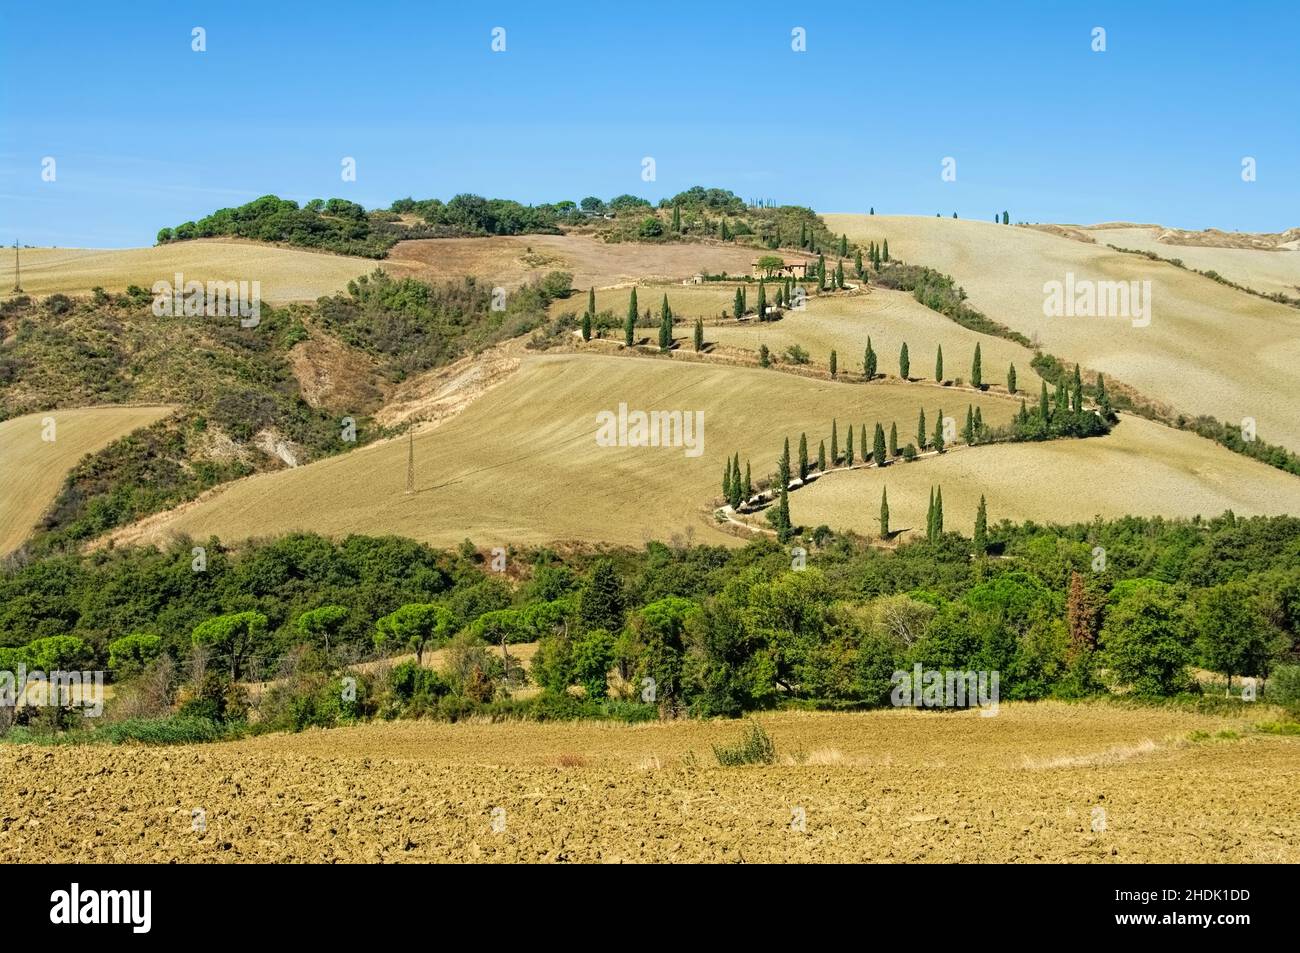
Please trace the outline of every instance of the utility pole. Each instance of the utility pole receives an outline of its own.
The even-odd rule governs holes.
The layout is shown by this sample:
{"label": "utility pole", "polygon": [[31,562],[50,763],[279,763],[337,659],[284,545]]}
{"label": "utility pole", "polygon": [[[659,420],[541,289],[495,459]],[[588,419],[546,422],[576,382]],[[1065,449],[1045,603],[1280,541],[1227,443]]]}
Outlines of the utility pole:
{"label": "utility pole", "polygon": [[413,427],[408,433],[408,460],[405,493],[410,494],[414,493],[415,487],[414,452],[413,443]]}

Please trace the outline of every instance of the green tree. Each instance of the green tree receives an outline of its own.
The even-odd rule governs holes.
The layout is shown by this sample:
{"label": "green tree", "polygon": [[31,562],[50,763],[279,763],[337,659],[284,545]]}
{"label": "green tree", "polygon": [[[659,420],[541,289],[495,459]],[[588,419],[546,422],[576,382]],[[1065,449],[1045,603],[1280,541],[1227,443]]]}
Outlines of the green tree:
{"label": "green tree", "polygon": [[806,481],[809,473],[809,463],[808,448],[806,434],[801,434],[799,448],[799,477],[801,481]]}
{"label": "green tree", "polygon": [[602,558],[594,564],[588,577],[579,592],[578,603],[578,622],[583,631],[602,629],[609,631],[620,631],[623,625],[625,602],[621,583],[613,563],[608,559]]}
{"label": "green tree", "polygon": [[162,641],[160,637],[152,634],[136,633],[112,641],[108,644],[109,656],[109,668],[115,680],[125,680],[139,675],[149,664],[162,654]]}
{"label": "green tree", "polygon": [[705,342],[704,337],[704,329],[702,319],[697,317],[694,330],[694,348],[697,353],[703,351]]}
{"label": "green tree", "polygon": [[841,258],[847,256],[848,250],[847,236],[843,233],[840,238],[839,247],[839,255]]}
{"label": "green tree", "polygon": [[455,618],[449,609],[441,605],[422,603],[410,603],[377,620],[373,641],[377,649],[383,650],[388,643],[414,651],[417,665],[422,664],[422,652],[431,645],[444,643],[455,631]]}
{"label": "green tree", "polygon": [[889,524],[890,516],[887,495],[887,488],[882,488],[882,495],[879,520],[880,528],[880,534],[882,539],[887,539],[890,534]]}
{"label": "green tree", "polygon": [[1042,381],[1039,405],[1039,418],[1045,423],[1050,420],[1048,396],[1046,381]]}
{"label": "green tree", "polygon": [[920,408],[917,427],[917,448],[924,451],[928,445],[928,440],[927,427],[924,409]]}
{"label": "green tree", "polygon": [[819,442],[818,461],[818,469],[819,473],[824,473],[827,468],[827,459],[826,454],[825,441],[823,440]]}
{"label": "green tree", "polygon": [[896,422],[891,422],[891,426],[889,434],[889,453],[891,457],[897,457],[900,451],[898,446],[897,427]]}
{"label": "green tree", "polygon": [[1017,391],[1016,373],[1014,363],[1010,363],[1006,381],[1006,385],[1009,393],[1014,395]]}
{"label": "green tree", "polygon": [[584,312],[582,319],[581,328],[582,339],[586,342],[590,341],[592,334],[592,316],[591,312]]}
{"label": "green tree", "polygon": [[943,429],[943,417],[941,408],[936,416],[934,429],[931,442],[933,446],[939,453],[943,453],[945,449],[945,439]]}
{"label": "green tree", "polygon": [[854,431],[851,423],[846,430],[846,464],[852,466],[854,459]]}
{"label": "green tree", "polygon": [[833,419],[832,425],[831,446],[831,457],[832,465],[838,466],[840,460],[837,421]]}
{"label": "green tree", "polygon": [[636,289],[634,286],[630,294],[628,309],[624,327],[625,333],[625,346],[632,347],[635,342],[635,329],[638,313],[637,294]]}
{"label": "green tree", "polygon": [[965,424],[963,430],[963,440],[968,445],[972,445],[975,441],[975,434],[973,410],[972,406],[968,404],[968,410]]}
{"label": "green tree", "polygon": [[673,340],[673,333],[672,314],[666,293],[663,297],[661,312],[661,322],[659,336],[659,348],[662,353],[671,349]]}
{"label": "green tree", "polygon": [[767,311],[765,291],[765,283],[760,280],[758,291],[757,317],[760,322],[767,321]]}
{"label": "green tree", "polygon": [[977,341],[972,365],[971,380],[972,385],[978,389],[982,389],[981,348]]}
{"label": "green tree", "polygon": [[573,677],[584,688],[587,698],[600,699],[607,697],[608,677],[614,661],[615,638],[605,629],[593,629],[573,639],[572,654]]}
{"label": "green tree", "polygon": [[890,261],[889,247],[887,238],[883,240],[882,256],[882,260],[886,262]]}
{"label": "green tree", "polygon": [[771,366],[771,361],[770,352],[766,344],[761,344],[759,351],[759,363],[761,368],[767,368]]}
{"label": "green tree", "polygon": [[987,515],[985,497],[981,495],[974,524],[973,549],[977,555],[983,555],[987,553],[988,546],[987,533]]}
{"label": "green tree", "polygon": [[910,363],[907,345],[905,341],[900,348],[899,361],[900,377],[906,381],[910,379]]}
{"label": "green tree", "polygon": [[680,208],[678,204],[674,203],[672,211],[672,229],[674,233],[680,234],[682,229],[681,225]]}
{"label": "green tree", "polygon": [[830,374],[833,379],[837,376],[837,353],[833,348],[830,353],[829,366]]}
{"label": "green tree", "polygon": [[942,488],[941,486],[936,490],[934,505],[934,535],[935,539],[939,538],[943,535],[944,529],[944,520],[942,496]]}
{"label": "green tree", "polygon": [[734,313],[734,317],[739,318],[743,316],[744,312],[744,305],[741,288],[738,286],[735,291],[733,307]]}
{"label": "green tree", "polygon": [[944,379],[943,370],[943,356],[942,347],[940,344],[937,349],[935,371],[935,381],[942,383]]}
{"label": "green tree", "polygon": [[254,644],[266,634],[268,621],[266,616],[256,611],[245,611],[210,618],[196,626],[192,633],[192,644],[197,647],[204,647],[229,658],[231,680],[238,681],[242,673],[242,663],[251,652]]}
{"label": "green tree", "polygon": [[1265,599],[1253,584],[1242,581],[1230,581],[1202,592],[1196,601],[1193,630],[1197,652],[1206,668],[1225,674],[1230,692],[1234,675],[1255,677],[1268,675],[1274,660],[1287,650],[1289,640],[1271,621]]}
{"label": "green tree", "polygon": [[1189,683],[1186,667],[1191,660],[1187,630],[1178,598],[1169,586],[1150,580],[1135,580],[1133,585],[1112,592],[1113,603],[1108,608],[1099,638],[1103,664],[1120,684],[1128,687],[1138,696],[1168,696],[1185,689]]}
{"label": "green tree", "polygon": [[875,426],[873,453],[873,459],[877,467],[883,467],[886,463],[886,445],[884,432],[881,424],[878,421]]}
{"label": "green tree", "polygon": [[864,372],[867,380],[872,380],[876,376],[877,370],[877,356],[872,347],[870,336],[868,338],[864,358]]}
{"label": "green tree", "polygon": [[313,644],[321,644],[328,655],[332,638],[336,637],[348,615],[348,611],[345,607],[334,604],[328,604],[305,612],[298,616],[295,625],[299,632]]}

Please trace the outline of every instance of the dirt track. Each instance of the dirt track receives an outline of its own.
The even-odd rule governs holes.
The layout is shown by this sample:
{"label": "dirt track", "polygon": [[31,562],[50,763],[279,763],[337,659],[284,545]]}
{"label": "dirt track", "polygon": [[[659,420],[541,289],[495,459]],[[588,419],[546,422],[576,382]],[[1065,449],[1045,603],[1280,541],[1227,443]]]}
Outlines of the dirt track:
{"label": "dirt track", "polygon": [[[232,744],[165,749],[0,747],[0,862],[37,861],[734,861],[1197,862],[1300,861],[1300,791],[1294,783],[1300,740],[1256,734],[1215,739],[1218,731],[1242,729],[1241,721],[1172,712],[1050,704],[1004,706],[999,716],[905,711],[852,714],[781,714],[761,718],[778,747],[777,765],[716,768],[710,746],[741,734],[736,722],[688,722],[652,725],[403,723],[265,737]],[[193,831],[192,810],[206,811],[206,832]],[[792,828],[802,807],[807,830]]]}

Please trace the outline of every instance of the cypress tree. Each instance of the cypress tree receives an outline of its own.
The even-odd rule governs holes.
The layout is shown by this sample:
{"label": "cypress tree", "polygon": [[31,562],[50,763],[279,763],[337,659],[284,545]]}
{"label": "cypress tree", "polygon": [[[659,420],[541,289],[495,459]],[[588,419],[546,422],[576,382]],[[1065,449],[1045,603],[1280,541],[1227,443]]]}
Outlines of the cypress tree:
{"label": "cypress tree", "polygon": [[625,325],[625,345],[630,348],[635,342],[635,326],[638,312],[637,295],[636,289],[634,286],[630,294],[628,310]]}
{"label": "cypress tree", "polygon": [[788,436],[784,442],[783,452],[779,466],[779,475],[782,488],[788,487],[790,482],[791,466],[790,446]]}
{"label": "cypress tree", "polygon": [[943,368],[943,356],[942,347],[940,344],[937,349],[935,372],[935,381],[942,383],[944,379]]}
{"label": "cypress tree", "polygon": [[733,506],[738,506],[742,500],[743,489],[743,485],[741,481],[738,452],[733,457],[732,469],[733,475],[732,487],[734,499],[733,500]]}
{"label": "cypress tree", "polygon": [[882,540],[889,537],[889,508],[887,498],[887,488],[882,488],[882,496],[879,521]]}
{"label": "cypress tree", "polygon": [[872,347],[870,337],[868,337],[866,349],[864,356],[864,369],[867,380],[873,380],[877,372],[877,357]]}
{"label": "cypress tree", "polygon": [[875,428],[873,453],[873,457],[876,467],[884,467],[886,463],[886,445],[884,432],[881,424],[877,422]]}
{"label": "cypress tree", "polygon": [[1002,214],[1002,224],[1006,225],[1009,224],[1009,215],[1008,211],[1004,210]]}
{"label": "cypress tree", "polygon": [[1097,377],[1097,403],[1103,415],[1108,419],[1113,418],[1113,413],[1105,387],[1103,375],[1099,373]]}
{"label": "cypress tree", "polygon": [[887,262],[890,261],[889,247],[887,238],[883,240],[882,257],[883,261]]}
{"label": "cypress tree", "polygon": [[661,321],[659,337],[659,347],[661,351],[667,351],[671,349],[672,343],[672,314],[666,293],[663,298],[661,312]]}
{"label": "cypress tree", "polygon": [[1023,397],[1020,403],[1020,409],[1018,413],[1017,420],[1018,424],[1023,424],[1027,423],[1029,417],[1025,400]]}
{"label": "cypress tree", "polygon": [[1066,383],[1062,380],[1058,379],[1056,386],[1053,408],[1053,413],[1058,414],[1068,410],[1068,398],[1066,390]]}
{"label": "cypress tree", "polygon": [[760,322],[767,320],[766,313],[766,306],[765,287],[764,282],[760,280],[758,292],[757,317]]}
{"label": "cypress tree", "polygon": [[899,361],[900,375],[905,381],[910,380],[910,363],[907,345],[905,341],[900,348]]}
{"label": "cypress tree", "polygon": [[971,377],[972,385],[978,389],[982,389],[981,347],[977,341],[972,367],[972,375]]}
{"label": "cypress tree", "polygon": [[840,239],[839,248],[839,257],[846,257],[848,248],[847,239],[847,235],[842,234]]}
{"label": "cypress tree", "polygon": [[831,442],[831,460],[833,466],[837,466],[839,462],[839,447],[838,438],[837,421],[833,420]]}
{"label": "cypress tree", "polygon": [[742,286],[740,289],[741,295],[741,314],[746,313],[748,309],[747,300],[747,289]]}
{"label": "cypress tree", "polygon": [[1047,388],[1044,380],[1041,385],[1041,389],[1039,407],[1039,416],[1045,424],[1050,418]]}
{"label": "cypress tree", "polygon": [[976,555],[984,555],[987,551],[987,518],[985,497],[981,495],[975,520],[973,539],[973,547]]}
{"label": "cypress tree", "polygon": [[788,499],[788,489],[783,485],[780,491],[778,510],[778,538],[783,542],[787,541],[792,534],[792,529]]}
{"label": "cypress tree", "polygon": [[926,540],[934,540],[934,489],[932,485],[930,489],[929,502],[927,513],[926,536]]}
{"label": "cypress tree", "polygon": [[870,209],[869,214],[874,216],[874,207],[870,207]]}
{"label": "cypress tree", "polygon": [[1074,368],[1073,383],[1073,397],[1072,408],[1076,413],[1082,411],[1083,407],[1083,384],[1081,378],[1080,367],[1077,363]]}
{"label": "cypress tree", "polygon": [[861,250],[859,248],[855,250],[855,272],[857,277],[861,279],[863,272],[863,262]]}
{"label": "cypress tree", "polygon": [[940,453],[944,452],[945,446],[945,442],[943,430],[943,419],[942,410],[940,409],[936,418],[934,432],[932,442],[935,449]]}
{"label": "cypress tree", "polygon": [[819,290],[823,292],[826,288],[826,272],[824,256],[819,253],[818,257],[817,272],[819,283]]}
{"label": "cypress tree", "polygon": [[827,459],[826,454],[825,441],[823,440],[819,443],[818,460],[818,469],[819,473],[824,473],[827,468]]}
{"label": "cypress tree", "polygon": [[1017,389],[1016,374],[1014,363],[1012,363],[1009,368],[1006,380],[1007,389],[1009,393],[1014,395]]}
{"label": "cypress tree", "polygon": [[761,344],[759,351],[759,361],[760,367],[766,368],[771,367],[770,352],[766,344]]}
{"label": "cypress tree", "polygon": [[862,424],[860,430],[860,450],[862,461],[865,464],[868,460],[869,451],[868,450],[865,424]]}
{"label": "cypress tree", "polygon": [[681,226],[680,209],[678,204],[674,203],[673,207],[672,224],[672,230],[676,233],[681,233]]}
{"label": "cypress tree", "polygon": [[809,464],[808,447],[806,438],[806,434],[801,433],[799,448],[799,477],[801,481],[806,481],[809,473]]}
{"label": "cypress tree", "polygon": [[970,445],[974,443],[974,435],[975,431],[973,409],[971,405],[968,405],[968,410],[965,425],[963,431],[963,439],[966,444]]}
{"label": "cypress tree", "polygon": [[592,333],[592,325],[591,312],[585,312],[582,319],[581,332],[584,342],[590,341]]}
{"label": "cypress tree", "polygon": [[746,464],[743,491],[744,499],[748,500],[753,497],[754,493],[751,478],[751,473],[750,462],[747,458]]}
{"label": "cypress tree", "polygon": [[974,413],[974,436],[976,442],[982,441],[984,436],[984,424],[982,418],[982,413],[980,408],[976,405]]}
{"label": "cypress tree", "polygon": [[897,440],[897,429],[896,422],[891,422],[891,426],[889,436],[889,453],[891,457],[895,457],[899,455],[899,450]]}
{"label": "cypress tree", "polygon": [[594,287],[589,288],[589,298],[587,311],[594,317],[596,314],[596,301],[594,291]]}
{"label": "cypress tree", "polygon": [[934,516],[934,532],[936,539],[942,536],[944,529],[944,521],[942,495],[942,488],[940,485],[935,493]]}
{"label": "cypress tree", "polygon": [[726,463],[722,485],[722,493],[724,501],[729,503],[732,496],[732,480],[731,461],[729,457]]}
{"label": "cypress tree", "polygon": [[833,348],[830,353],[829,366],[831,378],[835,378],[837,375],[837,353]]}
{"label": "cypress tree", "polygon": [[698,352],[702,351],[704,346],[704,331],[702,319],[697,317],[694,330],[694,349]]}
{"label": "cypress tree", "polygon": [[854,459],[854,432],[851,424],[847,427],[846,442],[846,464],[852,466]]}
{"label": "cypress tree", "polygon": [[835,274],[835,284],[836,288],[842,290],[844,287],[844,276],[843,263],[842,260],[837,263]]}
{"label": "cypress tree", "polygon": [[805,248],[808,242],[806,224],[805,222],[801,222],[800,229],[800,247]]}
{"label": "cypress tree", "polygon": [[744,303],[741,288],[738,286],[735,291],[733,308],[734,312],[734,317],[739,318],[744,314]]}
{"label": "cypress tree", "polygon": [[919,450],[926,450],[928,437],[926,426],[926,420],[923,408],[919,411],[917,430],[917,446]]}

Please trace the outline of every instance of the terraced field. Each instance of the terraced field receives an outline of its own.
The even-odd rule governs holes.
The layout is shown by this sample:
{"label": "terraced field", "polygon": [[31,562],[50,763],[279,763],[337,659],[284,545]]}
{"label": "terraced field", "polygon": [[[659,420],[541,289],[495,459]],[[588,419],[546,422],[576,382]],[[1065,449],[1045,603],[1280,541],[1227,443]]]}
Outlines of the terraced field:
{"label": "terraced field", "polygon": [[[1256,297],[1171,265],[1031,229],[974,221],[908,216],[827,215],[829,227],[858,242],[889,240],[892,255],[910,263],[929,265],[953,276],[968,292],[972,305],[996,320],[1039,341],[1047,352],[1115,377],[1186,414],[1210,414],[1235,425],[1245,417],[1255,418],[1259,439],[1300,451],[1300,388],[1295,387],[1295,368],[1300,365],[1300,310]],[[1065,282],[1071,272],[1077,281],[1151,281],[1152,312],[1149,326],[1135,327],[1131,318],[1051,317],[1044,315],[1045,282]]]}
{"label": "terraced field", "polygon": [[997,717],[900,709],[854,714],[779,714],[758,716],[777,746],[776,764],[717,768],[711,746],[733,742],[742,729],[735,721],[686,721],[633,726],[597,723],[393,723],[258,738],[197,748],[0,746],[0,862],[467,862],[826,861],[839,862],[1300,862],[1300,790],[1293,782],[1300,740],[1254,733],[1243,719],[1162,710],[1048,703],[1002,705]]}

